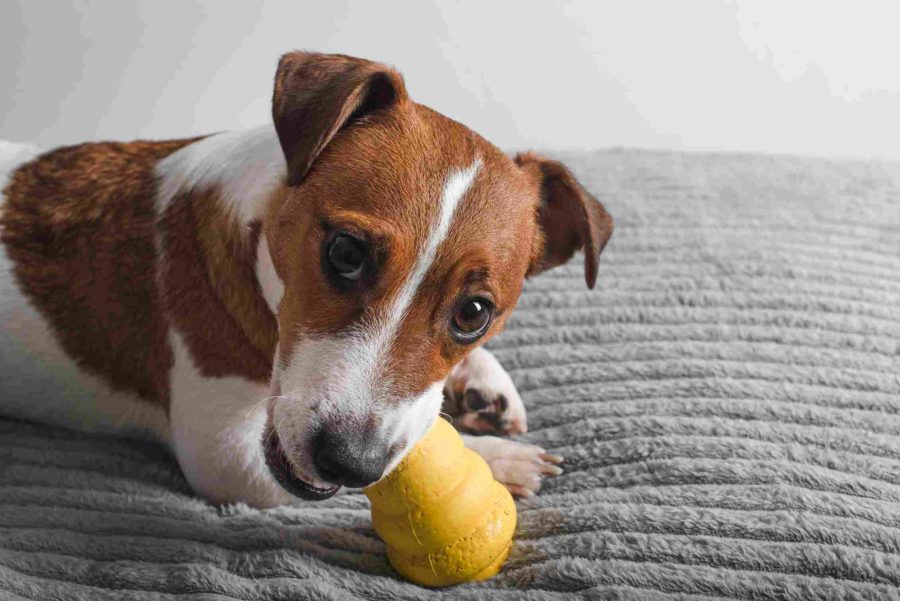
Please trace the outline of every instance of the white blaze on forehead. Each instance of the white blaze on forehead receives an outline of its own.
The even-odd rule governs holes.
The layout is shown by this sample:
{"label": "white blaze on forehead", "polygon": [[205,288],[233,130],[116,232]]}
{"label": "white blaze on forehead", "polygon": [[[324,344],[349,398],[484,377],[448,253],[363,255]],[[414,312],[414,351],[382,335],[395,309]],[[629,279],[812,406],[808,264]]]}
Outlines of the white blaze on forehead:
{"label": "white blaze on forehead", "polygon": [[447,237],[457,208],[471,186],[480,166],[480,160],[476,161],[466,169],[454,169],[449,172],[443,187],[437,216],[429,229],[429,233],[413,267],[397,295],[384,313],[358,326],[349,338],[351,362],[356,372],[350,380],[355,388],[346,400],[343,410],[354,404],[357,411],[364,412],[384,397],[393,397],[392,385],[394,380],[387,370],[387,362],[390,346],[422,282],[434,263],[440,245]]}
{"label": "white blaze on forehead", "polygon": [[418,289],[431,267],[436,257],[438,249],[448,234],[457,208],[472,184],[480,166],[480,161],[476,159],[469,167],[463,170],[454,169],[450,171],[444,185],[440,202],[438,218],[432,225],[424,247],[421,251],[409,276],[392,304],[385,321],[380,329],[380,337],[385,338],[384,343],[389,342],[406,313]]}

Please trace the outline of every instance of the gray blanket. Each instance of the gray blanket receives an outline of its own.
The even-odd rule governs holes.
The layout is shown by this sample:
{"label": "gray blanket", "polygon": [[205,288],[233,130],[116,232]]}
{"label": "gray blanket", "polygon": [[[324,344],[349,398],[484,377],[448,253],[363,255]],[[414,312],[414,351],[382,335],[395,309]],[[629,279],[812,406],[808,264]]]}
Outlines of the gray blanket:
{"label": "gray blanket", "polygon": [[28,424],[0,420],[0,597],[36,599],[298,599],[715,599],[898,599],[900,583],[900,166],[874,163],[846,163],[778,157],[610,151],[564,157],[616,217],[617,230],[602,262],[598,291],[585,290],[578,261],[529,283],[508,329],[490,345],[522,390],[532,429],[525,438],[566,457],[565,474],[546,483],[539,497],[519,503],[520,525],[512,558],[500,575],[489,581],[435,592],[397,580],[370,525],[367,499],[351,492],[325,502],[268,510],[212,506],[192,496],[171,457],[150,444],[100,438]]}

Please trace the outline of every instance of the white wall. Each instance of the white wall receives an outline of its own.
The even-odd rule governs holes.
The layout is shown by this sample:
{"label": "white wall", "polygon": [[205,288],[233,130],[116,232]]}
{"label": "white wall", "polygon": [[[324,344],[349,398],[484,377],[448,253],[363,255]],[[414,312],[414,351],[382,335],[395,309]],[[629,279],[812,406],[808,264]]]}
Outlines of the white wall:
{"label": "white wall", "polygon": [[66,3],[3,0],[0,13],[0,138],[52,145],[97,138],[172,137],[252,125],[268,119],[271,80],[278,55],[293,48],[349,53],[389,62],[403,71],[413,97],[467,124],[503,147],[593,148],[613,145],[796,153],[832,156],[877,156],[900,159],[900,1],[879,2],[658,0],[545,2],[533,1],[385,2],[347,0],[311,3],[294,1],[237,2],[228,0]]}

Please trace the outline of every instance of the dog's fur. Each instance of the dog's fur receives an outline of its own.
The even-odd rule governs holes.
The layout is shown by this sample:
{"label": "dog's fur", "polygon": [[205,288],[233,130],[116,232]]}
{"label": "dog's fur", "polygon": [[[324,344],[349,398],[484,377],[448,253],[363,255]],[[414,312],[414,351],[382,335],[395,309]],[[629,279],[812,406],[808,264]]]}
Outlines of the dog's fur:
{"label": "dog's fur", "polygon": [[[310,499],[330,495],[334,483],[367,482],[388,472],[431,425],[444,403],[462,429],[506,434],[526,431],[525,410],[508,374],[481,345],[500,330],[518,300],[524,278],[564,262],[582,248],[588,286],[596,281],[598,258],[612,231],[612,219],[561,164],[527,153],[511,159],[469,129],[409,99],[401,76],[386,66],[350,57],[296,52],[283,56],[277,71],[273,101],[273,127],[178,141],[86,144],[52,151],[18,168],[10,178],[0,219],[3,254],[0,264],[5,362],[32,365],[0,384],[0,410],[11,415],[89,429],[147,431],[170,445],[193,488],[210,499],[266,506],[288,501],[285,489]],[[536,491],[542,476],[558,473],[557,459],[532,446],[488,436],[466,437],[467,444],[486,457],[496,477],[520,495]],[[353,285],[328,274],[326,248],[336,232],[348,232],[367,244],[365,276]],[[461,302],[475,295],[494,304],[488,331],[470,345],[459,342],[449,327]],[[324,468],[324,447],[339,470]]]}

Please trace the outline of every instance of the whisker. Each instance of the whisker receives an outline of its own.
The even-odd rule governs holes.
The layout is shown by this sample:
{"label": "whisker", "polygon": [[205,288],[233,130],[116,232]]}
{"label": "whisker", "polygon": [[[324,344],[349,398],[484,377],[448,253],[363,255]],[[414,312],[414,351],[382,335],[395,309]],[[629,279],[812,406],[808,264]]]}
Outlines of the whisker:
{"label": "whisker", "polygon": [[243,421],[246,422],[250,415],[252,413],[256,410],[259,405],[272,399],[277,397],[270,396],[263,398],[257,402],[250,408],[245,417]]}
{"label": "whisker", "polygon": [[280,428],[280,424],[285,420],[287,416],[283,416],[278,422],[277,424],[273,426],[273,432],[278,432],[276,431]]}
{"label": "whisker", "polygon": [[252,406],[245,416],[243,421],[246,422],[250,415],[252,413],[256,410],[259,405],[265,402],[275,399],[286,398],[290,398],[285,395],[274,395],[276,396],[271,396],[263,398]]}
{"label": "whisker", "polygon": [[279,428],[281,423],[285,420],[287,416],[283,416],[279,421],[277,425],[273,425],[273,426],[268,433],[266,438],[266,442],[267,444],[272,435],[277,433],[277,429]]}
{"label": "whisker", "polygon": [[[284,421],[285,417],[282,417],[279,421],[277,425],[273,425],[273,426],[269,433],[267,437],[267,444],[269,439],[272,435],[277,435],[277,431],[280,426],[280,424]],[[285,452],[282,446],[282,454],[286,453]],[[281,443],[279,443],[279,446],[281,446]]]}

